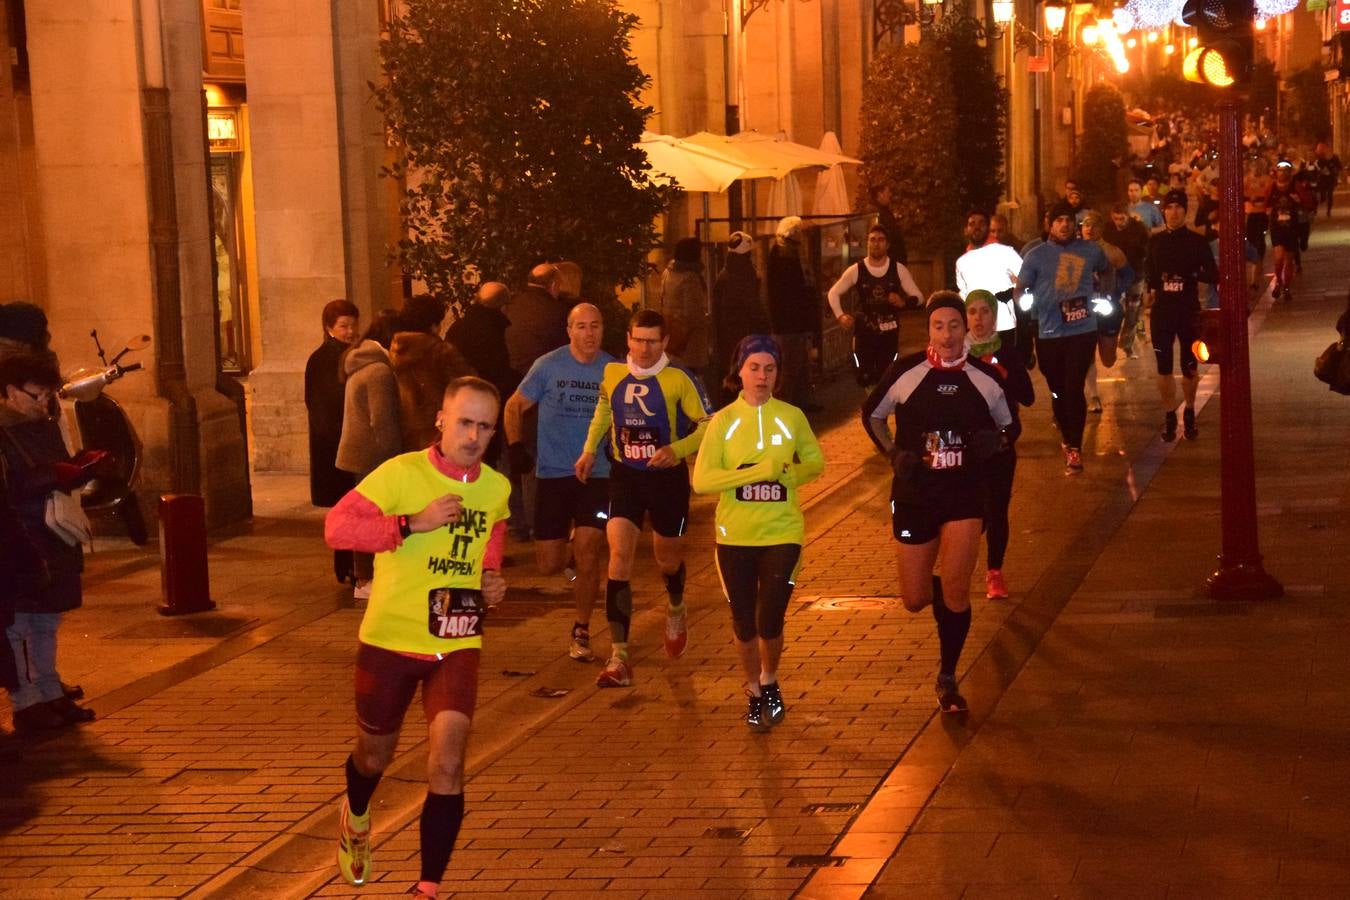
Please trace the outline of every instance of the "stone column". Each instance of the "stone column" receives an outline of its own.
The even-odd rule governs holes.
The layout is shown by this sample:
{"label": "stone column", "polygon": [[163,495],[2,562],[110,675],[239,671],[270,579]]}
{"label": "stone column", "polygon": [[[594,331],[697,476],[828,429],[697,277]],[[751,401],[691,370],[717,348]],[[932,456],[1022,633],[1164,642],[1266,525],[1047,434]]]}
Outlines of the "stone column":
{"label": "stone column", "polygon": [[250,506],[245,455],[235,407],[215,390],[214,324],[201,98],[200,5],[194,0],[86,0],[61,4],[28,4],[28,43],[31,65],[37,189],[42,207],[52,342],[66,367],[96,362],[88,332],[95,327],[110,350],[134,334],[150,334],[154,343],[142,359],[148,373],[131,375],[109,391],[127,411],[145,448],[138,490],[149,500],[164,491],[200,492],[206,498],[209,522],[218,523],[246,515]]}
{"label": "stone column", "polygon": [[[258,471],[306,472],[308,463],[306,415],[303,400],[303,370],[308,355],[322,342],[321,309],[328,301],[348,295],[348,257],[344,232],[344,212],[332,5],[330,0],[299,0],[283,3],[248,2],[243,6],[257,242],[256,280],[259,296],[262,357],[249,377],[254,465]],[[369,292],[352,283],[352,300],[362,309],[363,326],[371,312]]]}

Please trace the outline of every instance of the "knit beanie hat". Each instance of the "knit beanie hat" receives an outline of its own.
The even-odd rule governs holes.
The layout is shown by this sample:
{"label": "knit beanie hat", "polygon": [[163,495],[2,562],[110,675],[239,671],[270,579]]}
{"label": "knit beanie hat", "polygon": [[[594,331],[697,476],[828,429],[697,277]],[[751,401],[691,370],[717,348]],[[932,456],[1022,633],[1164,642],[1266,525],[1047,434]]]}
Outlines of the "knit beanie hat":
{"label": "knit beanie hat", "polygon": [[48,321],[44,312],[38,307],[25,301],[16,301],[6,304],[0,304],[0,337],[10,338],[37,347],[46,347],[48,340]]}
{"label": "knit beanie hat", "polygon": [[754,244],[753,236],[743,231],[735,231],[729,237],[727,243],[727,248],[730,253],[735,254],[745,254],[752,251]]}

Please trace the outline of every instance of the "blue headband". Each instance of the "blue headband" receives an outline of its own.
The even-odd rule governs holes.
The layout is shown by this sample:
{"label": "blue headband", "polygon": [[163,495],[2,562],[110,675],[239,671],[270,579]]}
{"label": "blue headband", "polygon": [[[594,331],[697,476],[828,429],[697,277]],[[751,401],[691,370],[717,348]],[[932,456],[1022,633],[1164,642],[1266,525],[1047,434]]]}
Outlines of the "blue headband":
{"label": "blue headband", "polygon": [[756,353],[768,353],[773,357],[776,364],[781,366],[781,351],[779,345],[772,337],[762,334],[750,334],[740,340],[735,351],[733,373],[738,373],[743,366],[748,357]]}

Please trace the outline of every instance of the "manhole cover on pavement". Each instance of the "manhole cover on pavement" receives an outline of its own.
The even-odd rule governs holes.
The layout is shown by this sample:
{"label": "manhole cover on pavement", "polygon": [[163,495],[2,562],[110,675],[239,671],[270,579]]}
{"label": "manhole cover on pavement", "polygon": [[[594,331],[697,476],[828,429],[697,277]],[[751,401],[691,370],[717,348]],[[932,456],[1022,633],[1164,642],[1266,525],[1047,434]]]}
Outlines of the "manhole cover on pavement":
{"label": "manhole cover on pavement", "polygon": [[841,866],[850,858],[845,856],[819,855],[803,855],[791,857],[786,864],[788,868],[824,868]]}
{"label": "manhole cover on pavement", "polygon": [[897,605],[898,598],[891,596],[837,596],[833,597],[819,597],[809,602],[809,609],[823,611],[874,611],[894,609]]}
{"label": "manhole cover on pavement", "polygon": [[857,811],[860,807],[859,803],[836,802],[810,803],[802,808],[802,812],[811,814],[828,813],[845,813]]}
{"label": "manhole cover on pavement", "polygon": [[733,840],[741,840],[747,837],[753,829],[748,827],[741,827],[731,826],[727,827],[709,826],[704,833],[704,837]]}
{"label": "manhole cover on pavement", "polygon": [[162,618],[132,626],[110,636],[114,639],[170,639],[221,638],[255,625],[259,621],[255,618],[249,618],[209,615],[201,617],[182,617]]}

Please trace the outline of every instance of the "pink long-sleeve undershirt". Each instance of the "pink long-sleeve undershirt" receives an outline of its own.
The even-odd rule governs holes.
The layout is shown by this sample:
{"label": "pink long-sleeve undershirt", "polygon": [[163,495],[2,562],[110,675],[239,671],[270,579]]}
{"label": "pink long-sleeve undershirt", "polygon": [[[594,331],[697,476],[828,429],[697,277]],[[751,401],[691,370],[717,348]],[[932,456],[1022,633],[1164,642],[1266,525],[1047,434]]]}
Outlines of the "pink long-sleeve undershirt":
{"label": "pink long-sleeve undershirt", "polygon": [[[392,551],[400,547],[403,541],[399,532],[397,515],[385,515],[374,502],[352,489],[330,510],[325,520],[325,541],[333,549],[372,553]],[[470,482],[477,480],[481,471],[479,463],[467,469],[458,466],[448,460],[434,446],[428,450],[429,458],[441,473],[454,480]],[[506,529],[506,520],[495,522],[485,551],[483,570],[500,570],[504,552]]]}

